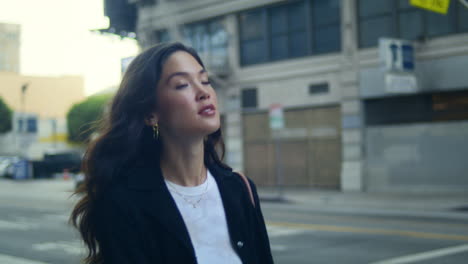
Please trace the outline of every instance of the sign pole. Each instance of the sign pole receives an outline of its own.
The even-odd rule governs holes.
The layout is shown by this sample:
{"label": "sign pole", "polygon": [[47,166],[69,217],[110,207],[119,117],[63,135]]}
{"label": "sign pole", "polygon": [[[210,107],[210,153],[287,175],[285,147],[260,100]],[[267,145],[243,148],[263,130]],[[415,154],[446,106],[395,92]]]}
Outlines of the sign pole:
{"label": "sign pole", "polygon": [[[276,167],[275,173],[275,177],[278,195],[277,198],[279,200],[284,200],[284,180],[282,170],[281,147],[281,143],[280,138],[272,133],[272,135],[274,138],[275,160],[275,169]],[[270,121],[270,127],[272,132],[277,131],[281,131],[284,127],[284,118],[283,109],[282,105],[278,104],[271,104],[269,113]]]}
{"label": "sign pole", "polygon": [[283,200],[284,194],[284,184],[282,170],[281,149],[281,143],[279,138],[275,138],[275,150],[276,178],[276,182],[278,194],[278,200]]}

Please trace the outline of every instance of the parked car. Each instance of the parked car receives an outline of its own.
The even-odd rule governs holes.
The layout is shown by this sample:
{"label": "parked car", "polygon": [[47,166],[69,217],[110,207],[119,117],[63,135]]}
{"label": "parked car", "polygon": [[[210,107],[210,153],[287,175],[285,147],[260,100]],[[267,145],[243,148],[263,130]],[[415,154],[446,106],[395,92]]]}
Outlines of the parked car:
{"label": "parked car", "polygon": [[0,156],[0,177],[11,178],[13,177],[14,171],[14,164],[20,160],[19,157],[13,156]]}
{"label": "parked car", "polygon": [[82,155],[81,153],[74,151],[69,151],[65,152],[45,153],[43,160],[39,161],[34,161],[33,166],[34,174],[35,178],[49,178],[56,174],[63,173],[65,169],[70,173],[74,174],[80,171]]}

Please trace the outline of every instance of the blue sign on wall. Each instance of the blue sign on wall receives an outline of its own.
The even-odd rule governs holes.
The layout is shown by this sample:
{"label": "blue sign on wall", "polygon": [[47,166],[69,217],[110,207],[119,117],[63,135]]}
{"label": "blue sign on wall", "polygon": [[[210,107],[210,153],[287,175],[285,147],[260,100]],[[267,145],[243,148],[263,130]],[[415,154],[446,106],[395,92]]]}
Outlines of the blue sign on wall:
{"label": "blue sign on wall", "polygon": [[386,71],[393,72],[413,72],[415,67],[414,58],[414,50],[413,45],[411,42],[403,40],[386,38],[380,38],[379,41],[379,46],[380,58],[384,67]]}

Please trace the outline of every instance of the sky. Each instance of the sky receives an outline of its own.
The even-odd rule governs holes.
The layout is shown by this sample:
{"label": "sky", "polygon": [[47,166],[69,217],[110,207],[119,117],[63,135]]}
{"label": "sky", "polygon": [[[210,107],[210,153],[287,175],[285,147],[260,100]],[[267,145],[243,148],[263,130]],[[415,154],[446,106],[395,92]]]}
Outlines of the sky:
{"label": "sky", "polygon": [[0,0],[0,23],[21,24],[20,69],[20,73],[24,75],[58,76],[63,75],[83,75],[85,82],[85,94],[90,95],[113,86],[117,86],[121,77],[120,68],[120,59],[138,54],[138,47],[135,40],[126,39],[122,40],[115,36],[107,36],[92,32],[90,29],[108,28],[108,19],[104,17],[103,0]]}

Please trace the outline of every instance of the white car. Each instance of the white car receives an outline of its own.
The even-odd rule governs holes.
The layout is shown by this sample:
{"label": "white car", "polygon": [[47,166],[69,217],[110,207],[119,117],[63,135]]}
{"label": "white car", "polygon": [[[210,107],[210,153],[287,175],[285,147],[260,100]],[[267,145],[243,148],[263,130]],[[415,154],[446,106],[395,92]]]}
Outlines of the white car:
{"label": "white car", "polygon": [[14,170],[14,166],[13,166],[18,160],[18,158],[16,157],[0,157],[0,177],[13,177]]}

